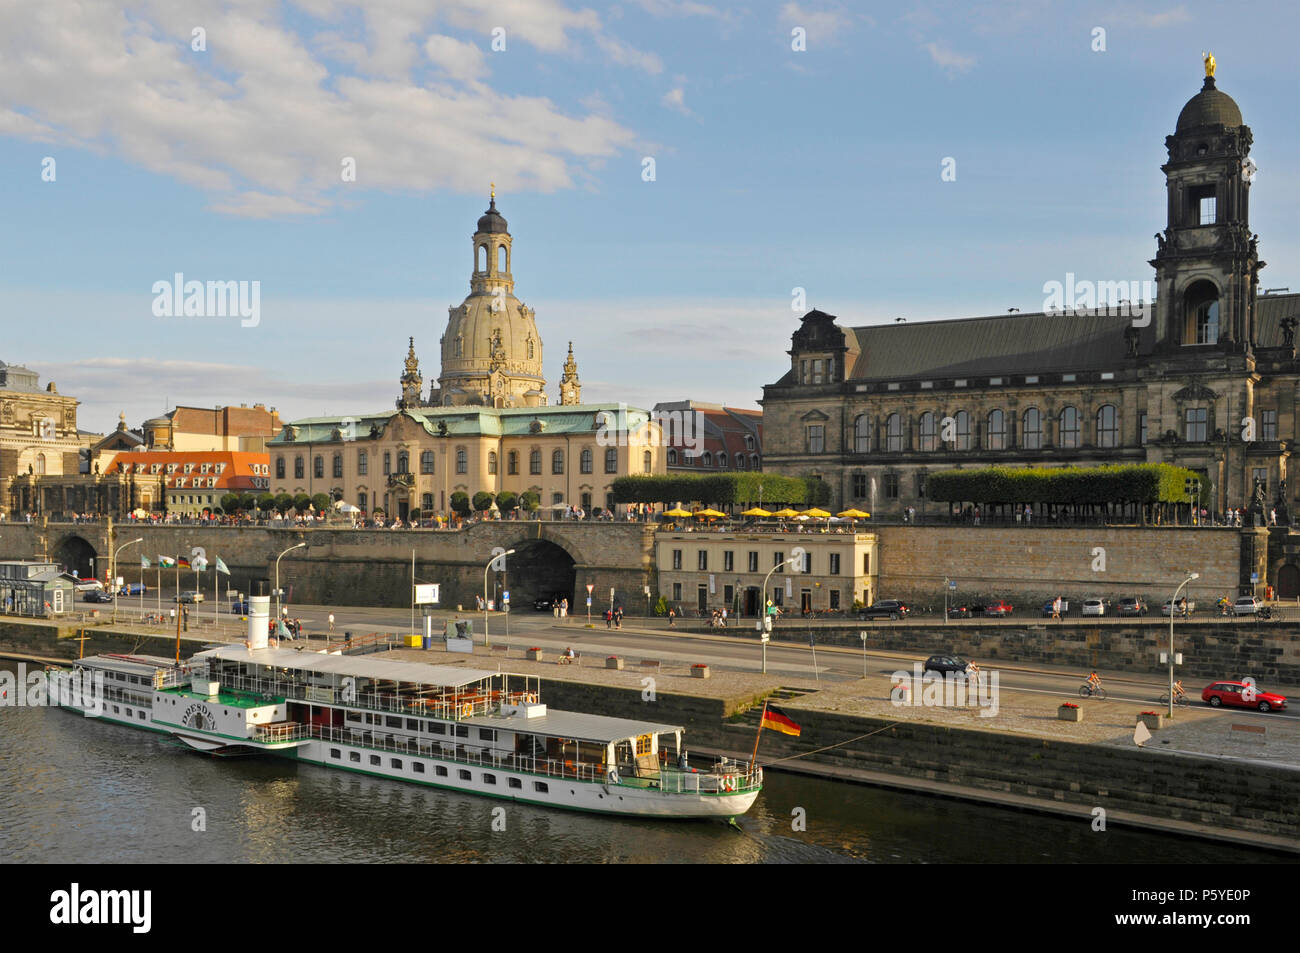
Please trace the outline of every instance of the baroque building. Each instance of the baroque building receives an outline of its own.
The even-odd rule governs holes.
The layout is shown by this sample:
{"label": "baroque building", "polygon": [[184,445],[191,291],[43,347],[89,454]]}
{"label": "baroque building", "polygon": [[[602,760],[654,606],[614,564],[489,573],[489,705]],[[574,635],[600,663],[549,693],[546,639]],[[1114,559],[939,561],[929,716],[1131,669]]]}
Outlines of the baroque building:
{"label": "baroque building", "polygon": [[862,327],[843,327],[834,316],[815,309],[803,317],[791,340],[790,368],[780,380],[764,387],[765,469],[789,475],[818,474],[832,486],[834,506],[863,506],[885,517],[898,517],[910,506],[923,516],[938,509],[926,501],[926,477],[935,470],[955,467],[1096,465],[1110,463],[1169,462],[1200,473],[1203,504],[1217,512],[1247,504],[1259,480],[1269,500],[1291,504],[1300,498],[1300,480],[1285,484],[1300,422],[1300,368],[1295,345],[1300,295],[1260,292],[1258,238],[1249,228],[1249,200],[1255,168],[1250,156],[1252,133],[1233,99],[1218,89],[1209,57],[1203,88],[1185,104],[1166,143],[1167,214],[1153,257],[1155,300],[1148,306],[1095,298],[1100,288],[1067,289],[1061,307],[1035,313]]}

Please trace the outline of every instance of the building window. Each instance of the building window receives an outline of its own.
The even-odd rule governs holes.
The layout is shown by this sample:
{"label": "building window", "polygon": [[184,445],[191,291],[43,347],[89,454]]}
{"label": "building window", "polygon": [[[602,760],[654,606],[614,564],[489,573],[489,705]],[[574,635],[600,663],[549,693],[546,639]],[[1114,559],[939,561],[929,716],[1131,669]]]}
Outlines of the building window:
{"label": "building window", "polygon": [[332,459],[332,475],[336,478],[343,478],[343,457],[341,453],[334,453]]}
{"label": "building window", "polygon": [[969,451],[972,447],[970,427],[970,414],[964,410],[958,412],[955,417],[956,443],[956,450]]}
{"label": "building window", "polygon": [[759,556],[758,551],[748,551],[747,556],[747,572],[754,573],[758,572]]}
{"label": "building window", "polygon": [[1080,416],[1078,410],[1071,406],[1063,409],[1059,416],[1059,423],[1058,446],[1065,448],[1075,448],[1079,446],[1080,438]]}
{"label": "building window", "polygon": [[867,496],[867,476],[864,474],[853,474],[852,479],[852,493],[854,499],[865,499]]}
{"label": "building window", "polygon": [[[421,474],[432,474],[435,472],[434,465],[434,454],[432,450],[426,450],[421,452],[420,461]],[[491,472],[495,472],[494,468]]]}
{"label": "building window", "polygon": [[277,456],[276,461],[276,477],[279,479],[284,479],[286,470],[285,463],[283,456]]}
{"label": "building window", "polygon": [[1207,440],[1208,420],[1208,408],[1186,408],[1185,413],[1185,441],[1190,442],[1203,442]]}
{"label": "building window", "polygon": [[382,457],[382,461],[383,475],[387,476],[392,473],[391,456],[390,452],[384,451]]}
{"label": "building window", "polygon": [[829,553],[829,574],[834,575],[840,574],[840,553]]}
{"label": "building window", "polygon": [[723,552],[723,572],[730,572],[734,571],[734,552],[729,550]]}
{"label": "building window", "polygon": [[1146,446],[1148,438],[1148,415],[1145,411],[1139,413],[1139,441],[1141,446]]}
{"label": "building window", "polygon": [[812,557],[810,552],[805,551],[802,558],[801,572],[807,574],[812,572]]}
{"label": "building window", "polygon": [[926,485],[927,473],[924,471],[915,472],[915,494],[918,499],[924,499],[926,495]]}
{"label": "building window", "polygon": [[409,452],[405,451],[399,451],[397,455],[397,473],[404,474],[410,472],[409,461]]}
{"label": "building window", "polygon": [[1112,405],[1105,405],[1097,411],[1096,430],[1096,446],[1106,448],[1113,448],[1118,446],[1119,427],[1117,409]]}
{"label": "building window", "polygon": [[363,476],[368,474],[368,457],[367,452],[363,450],[358,452],[357,463],[357,474]]}
{"label": "building window", "polygon": [[1215,186],[1211,184],[1189,188],[1188,193],[1195,224],[1202,226],[1215,224],[1217,220],[1217,200]]}
{"label": "building window", "polygon": [[302,479],[305,473],[304,468],[304,459],[301,455],[295,457],[294,469],[295,479]]}
{"label": "building window", "polygon": [[1252,471],[1252,490],[1255,481],[1259,481],[1263,487],[1266,494],[1268,489],[1268,471],[1264,468],[1254,468]]}
{"label": "building window", "polygon": [[1261,428],[1260,439],[1263,441],[1277,441],[1277,410],[1261,410]]}
{"label": "building window", "polygon": [[612,474],[618,472],[618,456],[616,448],[607,448],[605,456],[605,473]]}
{"label": "building window", "polygon": [[[871,450],[870,414],[860,414],[855,418],[854,433],[854,448],[856,453],[867,453]],[[752,449],[753,438],[747,435],[746,439],[747,449]]]}
{"label": "building window", "polygon": [[[813,454],[819,454],[825,452],[824,425],[816,424],[818,425],[808,425],[806,429],[806,448],[808,453]],[[706,453],[706,466],[709,465],[707,461],[708,456]]]}
{"label": "building window", "polygon": [[870,553],[863,553],[863,564],[862,575],[870,575]]}
{"label": "building window", "polygon": [[886,473],[884,476],[884,494],[887,499],[897,499],[899,496],[899,479],[897,473]]}
{"label": "building window", "polygon": [[[590,448],[583,448],[580,454],[580,472],[583,474],[591,474],[593,471],[593,455]],[[669,463],[676,463],[676,456],[675,451],[669,450]]]}
{"label": "building window", "polygon": [[1030,408],[1024,412],[1022,419],[1022,449],[1035,450],[1042,449],[1042,433],[1041,412],[1036,408]]}
{"label": "building window", "polygon": [[780,566],[785,560],[784,553],[780,551],[773,553],[773,568]]}
{"label": "building window", "polygon": [[932,412],[926,411],[921,417],[919,423],[919,449],[927,453],[935,450],[937,446],[936,433],[936,415]]}
{"label": "building window", "polygon": [[718,468],[726,468],[728,458],[726,452],[719,452],[718,457]]}
{"label": "building window", "polygon": [[697,555],[697,568],[701,571],[707,571],[708,567],[708,554],[706,550],[700,550]]}
{"label": "building window", "polygon": [[467,451],[462,447],[456,449],[456,474],[467,474]]}
{"label": "building window", "polygon": [[837,589],[828,590],[829,598],[829,608],[832,610],[838,610],[840,607],[840,591]]}
{"label": "building window", "polygon": [[679,581],[672,584],[672,597],[675,602],[679,602],[682,598],[682,585]]}
{"label": "building window", "polygon": [[552,474],[564,474],[564,452],[560,449],[555,449],[552,454]]}
{"label": "building window", "polygon": [[324,478],[324,465],[323,456],[318,455],[314,457],[313,464],[313,473],[315,478]]}
{"label": "building window", "polygon": [[682,566],[682,550],[678,549],[674,549],[672,552],[672,568],[675,570],[681,570]]}
{"label": "building window", "polygon": [[542,471],[541,453],[540,449],[533,449],[530,453],[530,475],[540,475]]}
{"label": "building window", "polygon": [[517,475],[519,471],[518,460],[518,451],[509,451],[507,459],[507,471],[508,475]]}
{"label": "building window", "polygon": [[707,467],[711,467],[713,464],[712,452],[706,451],[702,456],[701,461],[701,465]]}
{"label": "building window", "polygon": [[358,492],[357,505],[363,512],[367,509],[368,495],[364,492]]}
{"label": "building window", "polygon": [[987,448],[991,450],[1005,450],[1007,446],[1006,419],[1005,413],[999,409],[989,413],[986,420]]}
{"label": "building window", "polygon": [[744,454],[737,454],[735,458],[735,463],[737,468],[743,470],[747,468],[746,458]]}
{"label": "building window", "polygon": [[[653,460],[651,451],[647,450],[643,452],[643,473],[651,473],[653,468]],[[725,458],[722,462],[725,463]]]}
{"label": "building window", "polygon": [[433,508],[433,493],[424,493],[421,498],[421,514],[427,516],[432,514]]}
{"label": "building window", "polygon": [[897,413],[893,413],[886,419],[886,452],[900,452],[903,448],[903,429],[901,416]]}

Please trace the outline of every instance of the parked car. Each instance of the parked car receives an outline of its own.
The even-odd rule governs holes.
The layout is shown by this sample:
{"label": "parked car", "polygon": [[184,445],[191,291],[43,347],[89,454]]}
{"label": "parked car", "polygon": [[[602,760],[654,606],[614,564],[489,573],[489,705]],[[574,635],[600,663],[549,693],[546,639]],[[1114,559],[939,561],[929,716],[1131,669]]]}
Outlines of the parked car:
{"label": "parked car", "polygon": [[948,674],[966,675],[970,669],[970,662],[961,657],[953,655],[933,655],[926,660],[923,671],[925,675],[934,672],[942,677]]}
{"label": "parked car", "polygon": [[550,595],[540,597],[534,600],[533,607],[535,611],[551,611],[567,597],[563,594],[557,593]]}
{"label": "parked car", "polygon": [[83,595],[83,601],[94,603],[109,603],[113,601],[113,595],[101,589],[99,590],[92,590],[86,591]]}
{"label": "parked car", "polygon": [[136,584],[125,584],[119,590],[119,594],[125,596],[147,594],[147,586],[141,582]]}
{"label": "parked car", "polygon": [[80,579],[74,586],[75,591],[80,592],[99,591],[103,591],[105,587],[97,578]]}
{"label": "parked car", "polygon": [[203,602],[205,599],[203,592],[193,591],[180,592],[175,598],[174,596],[174,601],[181,604],[193,604]]}
{"label": "parked car", "polygon": [[1090,598],[1084,600],[1082,604],[1081,613],[1084,616],[1106,616],[1107,603],[1103,600],[1099,598]]}
{"label": "parked car", "polygon": [[1013,606],[1007,602],[999,600],[988,604],[984,607],[984,614],[989,617],[1005,617],[1013,614]]}
{"label": "parked car", "polygon": [[1141,599],[1137,597],[1125,597],[1118,602],[1117,613],[1121,616],[1145,616],[1148,612],[1148,605]]}
{"label": "parked car", "polygon": [[1202,700],[1213,707],[1227,706],[1250,708],[1256,708],[1262,712],[1286,709],[1287,700],[1284,696],[1260,691],[1253,686],[1248,694],[1244,690],[1248,687],[1248,683],[1237,681],[1220,681],[1207,686],[1202,693]]}
{"label": "parked car", "polygon": [[1264,603],[1253,596],[1244,596],[1236,599],[1232,607],[1232,612],[1234,616],[1251,615],[1258,614],[1260,610],[1264,607]]}
{"label": "parked car", "polygon": [[858,610],[858,620],[864,620],[885,618],[896,620],[906,617],[910,610],[901,601],[893,600],[876,601],[870,606]]}
{"label": "parked car", "polygon": [[[1054,608],[1053,608],[1055,599],[1046,601],[1043,605],[1040,614],[1044,617],[1049,617],[1053,615]],[[1069,601],[1062,598],[1060,611],[1062,616],[1068,614],[1069,610]]]}
{"label": "parked car", "polygon": [[247,615],[249,612],[249,603],[247,599],[242,599],[230,602],[230,613],[240,615]]}
{"label": "parked car", "polygon": [[1163,616],[1177,615],[1185,617],[1195,610],[1195,602],[1185,599],[1180,599],[1177,610],[1171,612],[1171,603],[1167,600],[1162,606],[1161,612]]}
{"label": "parked car", "polygon": [[958,619],[969,619],[973,617],[974,613],[971,606],[967,605],[949,607],[948,612],[949,618]]}

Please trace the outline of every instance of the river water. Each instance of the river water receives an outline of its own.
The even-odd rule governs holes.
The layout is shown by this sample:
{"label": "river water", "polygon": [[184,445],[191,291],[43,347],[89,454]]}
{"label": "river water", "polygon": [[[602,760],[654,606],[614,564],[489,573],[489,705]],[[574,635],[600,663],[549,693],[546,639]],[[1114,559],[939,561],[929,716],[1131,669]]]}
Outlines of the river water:
{"label": "river water", "polygon": [[[2,707],[0,713],[0,857],[7,863],[458,862],[898,863],[1151,863],[1288,861],[1288,857],[1174,836],[1142,834],[1114,827],[1093,833],[1089,823],[768,771],[766,787],[754,808],[732,828],[721,822],[625,820],[524,806],[270,758],[211,758],[178,746],[162,735],[88,719],[55,708]],[[807,829],[795,831],[798,808]]]}

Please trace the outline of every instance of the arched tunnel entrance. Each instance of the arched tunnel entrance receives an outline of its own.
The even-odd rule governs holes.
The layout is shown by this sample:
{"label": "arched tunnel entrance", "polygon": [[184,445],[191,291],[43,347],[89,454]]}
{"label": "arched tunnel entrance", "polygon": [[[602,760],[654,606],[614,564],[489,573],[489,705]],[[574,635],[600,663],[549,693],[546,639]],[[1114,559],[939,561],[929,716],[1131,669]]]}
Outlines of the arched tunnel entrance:
{"label": "arched tunnel entrance", "polygon": [[531,611],[533,602],[542,597],[568,598],[571,612],[576,612],[574,592],[576,574],[574,560],[563,548],[545,539],[529,539],[514,544],[515,554],[507,558],[507,573],[498,582],[506,585],[510,591],[512,607],[517,611]]}
{"label": "arched tunnel entrance", "polygon": [[97,552],[91,544],[79,536],[69,536],[60,542],[52,554],[52,561],[61,565],[67,573],[75,573],[82,578],[88,578],[108,570],[107,559],[101,567],[96,560]]}

